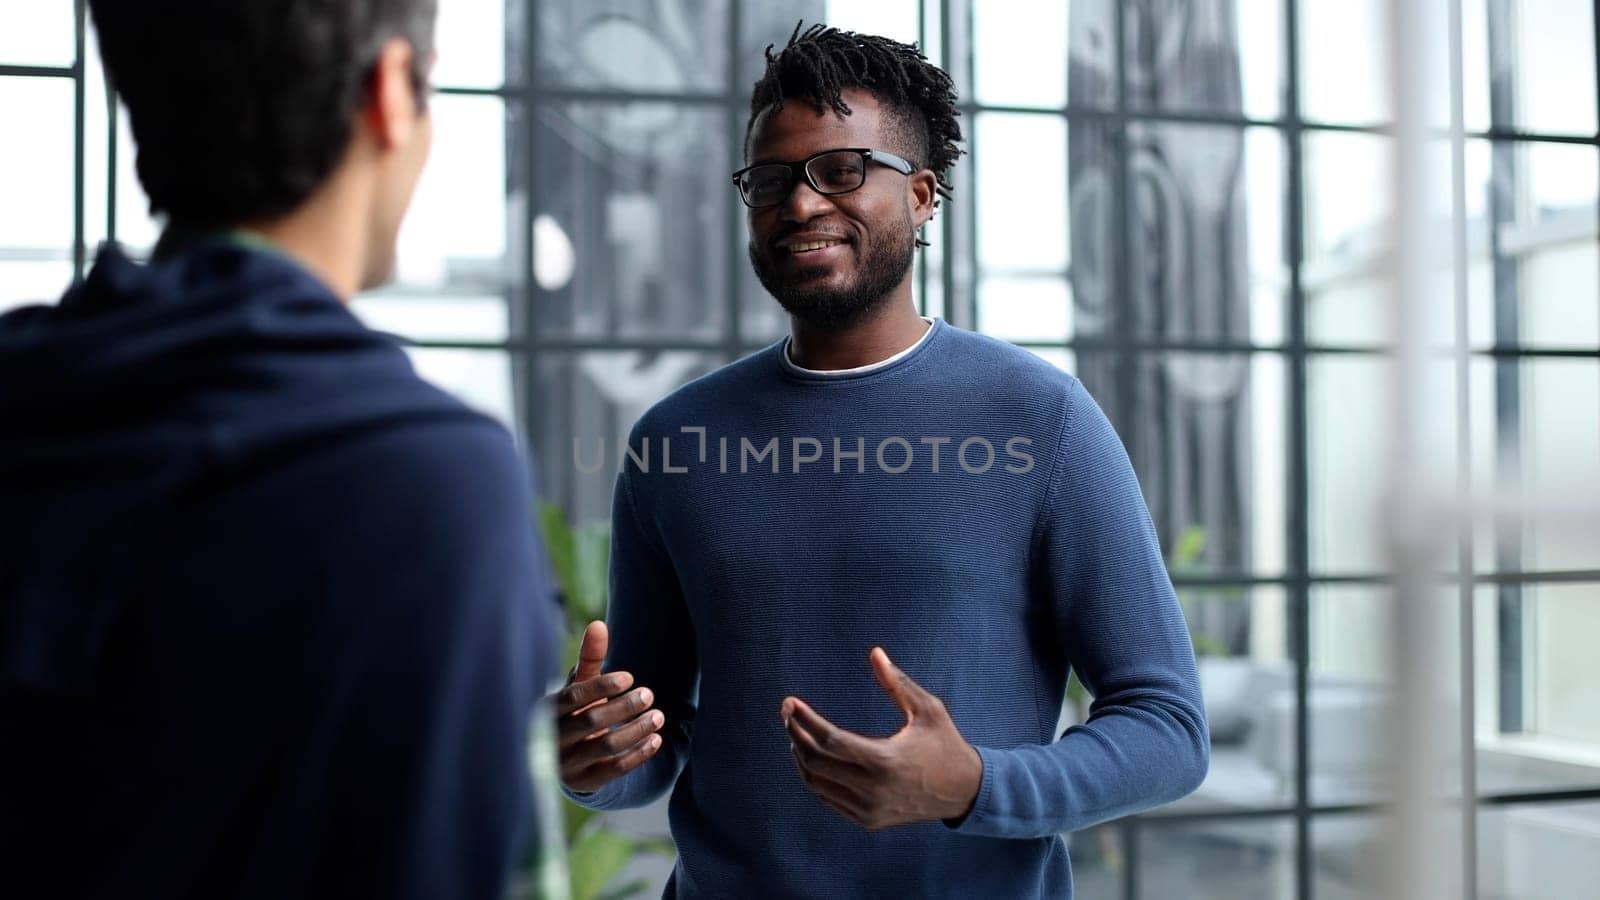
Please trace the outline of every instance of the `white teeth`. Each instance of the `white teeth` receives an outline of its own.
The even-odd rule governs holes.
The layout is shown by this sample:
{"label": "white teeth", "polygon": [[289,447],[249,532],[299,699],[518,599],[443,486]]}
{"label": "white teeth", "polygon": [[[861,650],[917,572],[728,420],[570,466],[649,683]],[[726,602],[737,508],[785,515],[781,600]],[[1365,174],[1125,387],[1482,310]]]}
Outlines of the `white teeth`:
{"label": "white teeth", "polygon": [[845,242],[838,240],[829,240],[791,244],[788,249],[793,253],[798,253],[834,246]]}

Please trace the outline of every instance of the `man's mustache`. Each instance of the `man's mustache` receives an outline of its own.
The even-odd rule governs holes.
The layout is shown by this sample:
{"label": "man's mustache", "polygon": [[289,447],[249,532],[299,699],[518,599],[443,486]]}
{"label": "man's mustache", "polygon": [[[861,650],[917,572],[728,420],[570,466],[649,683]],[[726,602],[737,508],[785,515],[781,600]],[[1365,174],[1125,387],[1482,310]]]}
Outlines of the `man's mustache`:
{"label": "man's mustache", "polygon": [[789,228],[769,239],[766,245],[768,249],[776,250],[782,249],[781,244],[796,235],[802,234],[835,239],[854,245],[854,239],[851,235],[837,230],[806,225]]}

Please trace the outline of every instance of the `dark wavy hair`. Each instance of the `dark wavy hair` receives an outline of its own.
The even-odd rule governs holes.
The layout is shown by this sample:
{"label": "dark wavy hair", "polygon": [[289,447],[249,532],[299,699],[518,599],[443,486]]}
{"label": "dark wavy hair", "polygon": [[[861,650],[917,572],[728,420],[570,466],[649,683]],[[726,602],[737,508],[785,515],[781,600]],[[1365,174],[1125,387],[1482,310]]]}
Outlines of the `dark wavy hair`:
{"label": "dark wavy hair", "polygon": [[421,99],[433,46],[436,0],[88,0],[108,78],[126,104],[137,149],[137,171],[155,213],[185,228],[223,227],[293,211],[331,174],[348,144],[382,46],[394,36],[408,40],[416,51],[412,77]]}
{"label": "dark wavy hair", "polygon": [[870,91],[888,111],[916,165],[931,169],[938,178],[940,194],[949,198],[951,189],[950,172],[963,151],[957,146],[962,137],[953,82],[947,73],[929,61],[915,45],[904,44],[887,38],[841,30],[818,24],[802,31],[803,22],[798,24],[783,50],[774,54],[774,44],[765,48],[766,70],[753,88],[746,132],[747,143],[757,117],[769,107],[780,110],[788,99],[808,102],[820,115],[830,109],[843,116],[852,112],[840,93],[848,87]]}

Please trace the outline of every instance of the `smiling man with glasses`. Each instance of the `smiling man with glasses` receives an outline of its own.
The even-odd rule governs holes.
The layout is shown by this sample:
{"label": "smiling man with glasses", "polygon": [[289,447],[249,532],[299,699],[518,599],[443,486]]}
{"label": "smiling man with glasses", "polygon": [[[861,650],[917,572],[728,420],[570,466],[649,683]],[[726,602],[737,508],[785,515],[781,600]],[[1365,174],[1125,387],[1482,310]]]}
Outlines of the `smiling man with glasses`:
{"label": "smiling man with glasses", "polygon": [[[682,388],[644,414],[629,439],[640,458],[622,468],[615,493],[609,621],[590,624],[570,683],[558,694],[562,781],[576,801],[600,810],[644,805],[671,788],[671,822],[680,855],[666,897],[1071,897],[1071,875],[1062,833],[1149,808],[1192,792],[1207,772],[1209,740],[1188,633],[1130,463],[1108,421],[1077,380],[1021,349],[918,315],[910,282],[920,228],[932,218],[960,150],[952,82],[912,45],[821,27],[798,33],[769,62],[752,98],[746,163],[731,179],[748,209],[749,256],[760,281],[792,318],[789,338]],[[1076,671],[1096,698],[1087,722],[1054,735],[1069,671]]]}

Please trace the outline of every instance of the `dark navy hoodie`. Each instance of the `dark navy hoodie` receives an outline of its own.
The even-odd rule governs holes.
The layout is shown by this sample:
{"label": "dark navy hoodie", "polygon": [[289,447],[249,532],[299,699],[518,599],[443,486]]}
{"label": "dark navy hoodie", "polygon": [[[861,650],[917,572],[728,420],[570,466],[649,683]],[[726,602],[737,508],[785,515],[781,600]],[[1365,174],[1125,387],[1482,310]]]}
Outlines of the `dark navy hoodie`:
{"label": "dark navy hoodie", "polygon": [[363,327],[321,282],[283,256],[217,238],[145,267],[106,247],[88,278],[53,307],[28,307],[0,317],[0,853],[7,896],[492,898],[503,894],[515,860],[534,841],[527,750],[530,715],[555,666],[555,615],[544,556],[534,529],[527,470],[506,430],[417,378],[397,341]]}

